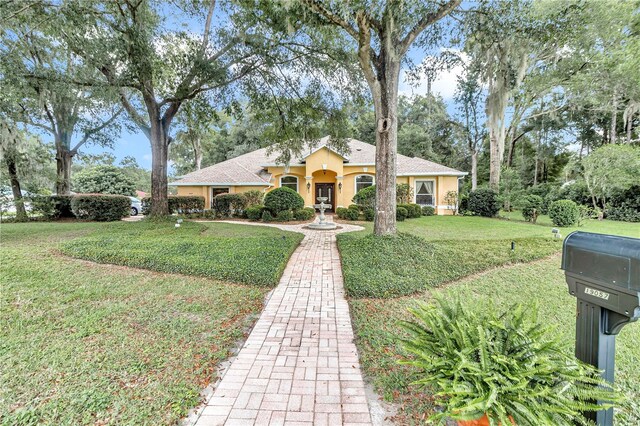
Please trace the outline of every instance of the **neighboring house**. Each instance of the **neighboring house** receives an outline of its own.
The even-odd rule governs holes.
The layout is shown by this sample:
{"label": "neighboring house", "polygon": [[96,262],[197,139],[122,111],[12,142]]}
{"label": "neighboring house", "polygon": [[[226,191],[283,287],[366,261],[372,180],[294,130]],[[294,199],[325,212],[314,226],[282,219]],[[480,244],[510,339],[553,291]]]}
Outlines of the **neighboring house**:
{"label": "neighboring house", "polygon": [[[346,207],[352,203],[352,198],[357,191],[375,183],[375,146],[353,139],[347,140],[350,149],[350,153],[340,153],[328,145],[329,136],[321,139],[317,145],[301,158],[296,159],[286,167],[275,162],[276,153],[267,156],[267,149],[260,149],[188,174],[169,184],[178,188],[178,195],[196,195],[205,197],[205,206],[212,207],[212,198],[221,193],[239,193],[257,189],[267,192],[273,188],[288,187],[295,190],[304,198],[306,207],[317,204],[316,197],[327,196],[332,207]],[[452,214],[454,206],[446,206],[445,195],[448,191],[458,191],[458,179],[466,175],[466,173],[420,158],[412,158],[397,154],[397,183],[407,183],[413,188],[415,204],[435,206],[437,214]]]}

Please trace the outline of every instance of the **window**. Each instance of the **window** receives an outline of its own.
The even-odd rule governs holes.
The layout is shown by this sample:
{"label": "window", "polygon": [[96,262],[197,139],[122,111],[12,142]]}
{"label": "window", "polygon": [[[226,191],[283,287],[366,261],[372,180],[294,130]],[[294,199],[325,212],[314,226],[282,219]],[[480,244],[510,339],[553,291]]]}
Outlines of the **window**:
{"label": "window", "polygon": [[415,183],[415,192],[416,204],[424,206],[434,206],[434,181],[430,180],[417,180]]}
{"label": "window", "polygon": [[213,187],[212,186],[211,191],[210,208],[214,208],[214,199],[217,195],[229,193],[229,188]]}
{"label": "window", "polygon": [[298,192],[298,178],[294,176],[282,176],[280,180],[280,186],[282,187],[286,187],[292,189],[297,192]]}
{"label": "window", "polygon": [[356,177],[355,182],[356,188],[355,186],[355,191],[356,193],[360,191],[360,190],[373,185],[374,184],[374,180],[373,176],[369,175],[360,175]]}

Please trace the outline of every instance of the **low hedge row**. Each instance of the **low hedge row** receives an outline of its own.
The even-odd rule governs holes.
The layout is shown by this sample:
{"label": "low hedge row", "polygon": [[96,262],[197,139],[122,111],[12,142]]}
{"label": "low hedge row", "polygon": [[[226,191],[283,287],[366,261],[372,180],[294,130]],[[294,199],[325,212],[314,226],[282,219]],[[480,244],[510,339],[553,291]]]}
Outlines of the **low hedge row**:
{"label": "low hedge row", "polygon": [[78,194],[74,195],[63,195],[41,196],[33,197],[31,201],[32,208],[32,212],[40,215],[49,220],[54,220],[62,218],[71,218],[75,217],[79,219],[97,221],[116,221],[128,216],[130,213],[131,201],[128,197],[119,195],[93,194]]}
{"label": "low hedge row", "polygon": [[[189,213],[202,212],[204,209],[205,201],[203,196],[190,196],[170,195],[168,198],[168,208],[170,214],[177,213]],[[150,197],[145,197],[141,199],[142,208],[142,212],[145,216],[151,211],[152,201]]]}
{"label": "low hedge row", "polygon": [[[373,221],[375,217],[375,209],[372,207],[368,207],[361,205],[352,204],[348,208],[340,207],[336,208],[336,215],[339,219],[346,220],[350,220],[354,221],[360,219],[363,215],[365,221]],[[398,204],[396,208],[396,220],[403,221],[408,218],[418,218],[422,216],[430,216],[435,213],[435,209],[430,206],[425,206],[423,207],[417,204]]]}

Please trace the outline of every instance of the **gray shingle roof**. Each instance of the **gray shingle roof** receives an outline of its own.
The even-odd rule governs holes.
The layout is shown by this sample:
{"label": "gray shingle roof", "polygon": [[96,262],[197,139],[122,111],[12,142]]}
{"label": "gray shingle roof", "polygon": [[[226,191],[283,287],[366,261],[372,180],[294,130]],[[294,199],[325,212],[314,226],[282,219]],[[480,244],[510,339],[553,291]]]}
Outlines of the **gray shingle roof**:
{"label": "gray shingle roof", "polygon": [[[266,170],[267,165],[275,166],[277,153],[267,154],[267,148],[262,148],[216,164],[185,175],[169,185],[244,185],[248,186],[257,185],[263,186],[269,184],[271,176]],[[415,157],[413,158],[398,154],[397,159],[397,176],[416,175],[447,175],[464,176],[466,173],[430,161]],[[375,146],[355,139],[347,139],[347,143],[350,149],[348,153],[337,153],[345,158],[345,165],[375,165]],[[327,146],[329,142],[329,136],[324,136],[319,142],[309,153],[296,161],[296,163],[303,163],[305,157],[318,150],[325,147],[336,152],[331,146]]]}

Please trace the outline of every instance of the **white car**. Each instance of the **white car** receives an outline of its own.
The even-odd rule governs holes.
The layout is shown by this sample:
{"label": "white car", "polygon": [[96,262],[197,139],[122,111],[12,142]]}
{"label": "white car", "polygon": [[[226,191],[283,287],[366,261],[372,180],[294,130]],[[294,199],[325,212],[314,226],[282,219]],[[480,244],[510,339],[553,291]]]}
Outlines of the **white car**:
{"label": "white car", "polygon": [[131,204],[131,210],[130,215],[132,216],[136,216],[142,212],[142,207],[141,202],[138,198],[130,196]]}

